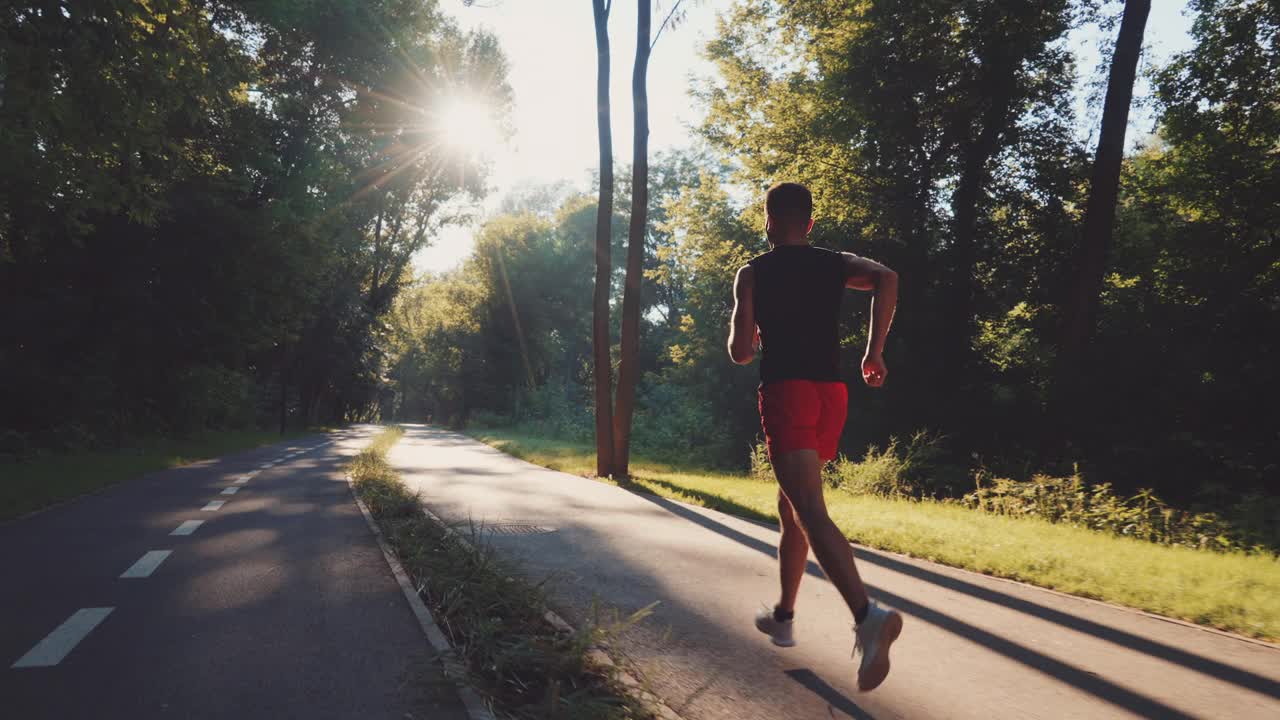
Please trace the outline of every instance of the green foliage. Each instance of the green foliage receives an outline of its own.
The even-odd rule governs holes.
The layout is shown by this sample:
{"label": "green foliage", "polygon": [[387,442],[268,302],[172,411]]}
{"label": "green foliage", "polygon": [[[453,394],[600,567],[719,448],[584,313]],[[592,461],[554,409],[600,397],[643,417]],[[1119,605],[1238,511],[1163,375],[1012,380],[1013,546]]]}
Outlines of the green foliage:
{"label": "green foliage", "polygon": [[[26,450],[59,446],[73,432],[87,445],[120,446],[136,435],[274,423],[302,424],[368,417],[376,412],[386,360],[384,316],[406,281],[408,259],[482,189],[483,169],[438,141],[422,117],[448,93],[463,90],[488,98],[499,115],[510,105],[504,61],[491,36],[461,33],[430,3],[321,1],[300,6],[286,2],[111,1],[79,4],[17,3],[0,14],[0,242],[0,375],[0,432]],[[424,87],[427,75],[449,80]]]}
{"label": "green foliage", "polygon": [[[903,277],[900,308],[886,352],[891,378],[882,390],[864,388],[856,371],[865,340],[866,296],[850,292],[841,329],[843,378],[850,382],[850,413],[841,446],[850,456],[826,468],[828,483],[879,496],[959,499],[978,465],[1008,477],[1062,476],[1076,461],[1090,481],[1110,483],[1119,498],[1149,487],[1170,507],[1217,515],[1261,538],[1277,525],[1274,513],[1237,511],[1242,498],[1274,498],[1277,375],[1270,358],[1280,352],[1280,291],[1274,228],[1280,223],[1277,159],[1277,21],[1273,2],[1196,2],[1195,47],[1153,72],[1158,130],[1125,164],[1115,242],[1079,400],[1091,417],[1069,438],[1053,423],[1049,396],[1066,284],[1072,272],[1092,147],[1077,140],[1071,88],[1078,81],[1067,33],[1099,18],[1096,2],[971,0],[848,2],[741,0],[728,9],[707,50],[719,76],[697,87],[709,110],[702,128],[708,147],[654,158],[640,348],[642,372],[632,443],[650,457],[740,470],[760,430],[755,404],[756,369],[729,364],[724,347],[734,271],[764,246],[762,205],[754,194],[776,180],[802,180],[816,192],[815,244],[883,259]],[[478,234],[475,254],[456,272],[418,280],[392,307],[383,414],[538,431],[579,443],[592,439],[590,337],[593,204],[552,186],[511,198]],[[619,208],[627,208],[626,172],[621,172]],[[756,450],[752,473],[768,477]]]}
{"label": "green foliage", "polygon": [[[961,503],[968,507],[995,514],[1019,517],[1038,517],[1053,523],[1064,523],[1166,545],[1178,545],[1203,550],[1235,551],[1242,550],[1280,554],[1280,537],[1275,530],[1280,508],[1275,499],[1253,498],[1261,504],[1260,512],[1272,514],[1270,522],[1260,524],[1243,517],[1244,522],[1234,523],[1215,512],[1191,512],[1170,507],[1150,489],[1144,489],[1126,499],[1115,495],[1110,484],[1086,485],[1078,473],[1065,478],[1038,475],[1027,481],[1018,481],[1005,478],[988,478],[978,474],[976,489],[963,497]],[[1268,528],[1267,533],[1259,532],[1259,525]]]}
{"label": "green foliage", "polygon": [[944,464],[943,437],[926,431],[917,431],[905,444],[892,437],[882,451],[873,446],[868,447],[862,461],[853,461],[841,456],[824,468],[824,479],[829,486],[855,494],[864,494],[893,498],[947,497],[953,490],[957,472]]}

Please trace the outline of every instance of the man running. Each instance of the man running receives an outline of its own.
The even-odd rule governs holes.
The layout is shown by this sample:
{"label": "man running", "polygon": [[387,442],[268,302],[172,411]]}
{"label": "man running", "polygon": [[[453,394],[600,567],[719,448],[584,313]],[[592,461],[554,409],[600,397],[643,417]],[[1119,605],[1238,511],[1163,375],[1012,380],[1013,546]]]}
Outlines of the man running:
{"label": "man running", "polygon": [[889,648],[902,629],[900,613],[871,601],[856,569],[851,546],[827,514],[820,471],[823,464],[834,459],[847,412],[847,389],[840,376],[838,318],[845,288],[873,292],[868,343],[861,370],[865,382],[873,388],[883,385],[887,372],[882,353],[897,301],[898,278],[894,271],[869,259],[810,246],[807,237],[813,225],[811,191],[797,183],[778,183],[766,192],[767,235],[771,250],[749,261],[737,272],[728,348],[732,360],[740,365],[752,362],[757,344],[762,351],[759,409],[769,454],[779,486],[781,596],[772,610],[761,610],[755,626],[782,647],[792,647],[794,608],[810,545],[827,577],[843,596],[855,619],[855,653],[862,653],[856,683],[863,692],[881,685],[889,670]]}

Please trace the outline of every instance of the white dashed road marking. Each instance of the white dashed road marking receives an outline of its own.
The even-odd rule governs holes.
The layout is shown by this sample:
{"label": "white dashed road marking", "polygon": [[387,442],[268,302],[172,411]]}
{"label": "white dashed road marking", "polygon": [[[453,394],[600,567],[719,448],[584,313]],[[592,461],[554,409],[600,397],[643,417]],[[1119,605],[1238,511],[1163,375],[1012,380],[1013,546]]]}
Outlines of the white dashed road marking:
{"label": "white dashed road marking", "polygon": [[275,462],[268,462],[270,463],[265,463],[259,466],[259,469],[264,470],[269,469],[274,466]]}
{"label": "white dashed road marking", "polygon": [[201,510],[210,512],[219,510],[225,503],[225,501],[215,500],[216,501],[211,501],[204,506]]}
{"label": "white dashed road marking", "polygon": [[237,485],[243,485],[247,483],[251,479],[250,476],[245,476],[233,482]]}
{"label": "white dashed road marking", "polygon": [[234,495],[240,488],[236,486],[232,486],[224,489],[221,493],[223,495]]}
{"label": "white dashed road marking", "polygon": [[202,520],[188,520],[183,522],[183,523],[169,534],[173,536],[189,536],[205,522]]}
{"label": "white dashed road marking", "polygon": [[146,553],[119,577],[122,578],[145,578],[150,576],[158,567],[172,552],[171,550],[153,550]]}
{"label": "white dashed road marking", "polygon": [[85,637],[113,611],[113,607],[81,608],[66,620],[11,666],[13,668],[49,667],[58,665],[76,646]]}

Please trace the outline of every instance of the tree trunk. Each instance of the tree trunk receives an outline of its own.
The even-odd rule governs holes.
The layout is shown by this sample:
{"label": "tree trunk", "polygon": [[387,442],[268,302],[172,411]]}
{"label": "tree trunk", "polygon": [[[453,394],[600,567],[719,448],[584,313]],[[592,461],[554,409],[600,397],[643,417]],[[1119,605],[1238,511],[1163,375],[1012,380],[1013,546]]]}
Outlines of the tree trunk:
{"label": "tree trunk", "polygon": [[597,111],[600,171],[595,253],[596,269],[593,303],[593,338],[596,426],[597,474],[606,477],[612,468],[612,380],[610,350],[609,302],[611,279],[611,221],[613,201],[613,179],[609,93],[610,58],[607,25],[610,4],[605,0],[593,0],[593,6],[597,51]]}
{"label": "tree trunk", "polygon": [[627,478],[629,470],[629,442],[639,370],[639,335],[644,246],[647,226],[648,182],[647,142],[648,138],[647,69],[650,51],[651,0],[638,0],[637,44],[632,85],[634,120],[632,195],[623,301],[619,376],[613,434],[613,476],[619,478]]}
{"label": "tree trunk", "polygon": [[[983,85],[987,93],[983,110],[969,118],[971,128],[976,124],[976,137],[966,127],[959,130],[966,138],[960,147],[961,167],[956,189],[952,197],[952,245],[947,262],[952,279],[949,296],[944,313],[944,364],[951,378],[969,378],[973,359],[972,344],[975,328],[975,317],[978,204],[985,194],[990,177],[989,164],[999,149],[1001,138],[1009,121],[1020,66],[1017,57],[1002,56],[998,53],[982,58],[983,66],[992,70],[983,77]],[[954,423],[963,427],[964,414],[969,405],[966,398],[970,389],[963,382],[949,382],[948,386],[949,400],[943,405]]]}
{"label": "tree trunk", "polygon": [[1133,89],[1146,21],[1151,7],[1151,0],[1126,0],[1122,21],[1110,68],[1097,151],[1093,167],[1074,279],[1063,312],[1057,367],[1055,408],[1060,418],[1076,416],[1072,409],[1079,406],[1085,344],[1095,325],[1108,255],[1112,241],[1125,136]]}

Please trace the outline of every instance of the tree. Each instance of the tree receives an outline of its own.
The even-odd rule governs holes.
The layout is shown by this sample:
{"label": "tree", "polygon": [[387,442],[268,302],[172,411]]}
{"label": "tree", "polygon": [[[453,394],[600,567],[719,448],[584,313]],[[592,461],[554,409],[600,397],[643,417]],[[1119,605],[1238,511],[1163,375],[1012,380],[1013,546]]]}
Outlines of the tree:
{"label": "tree", "polygon": [[612,375],[610,344],[609,303],[612,276],[611,269],[611,226],[613,207],[613,179],[609,84],[610,63],[607,25],[611,2],[607,0],[593,0],[597,56],[597,109],[599,160],[599,190],[595,244],[596,273],[592,309],[593,325],[594,391],[597,462],[597,475],[606,476],[613,470]]}
{"label": "tree", "polygon": [[1084,345],[1096,322],[1100,295],[1113,235],[1126,130],[1144,31],[1151,4],[1150,0],[1126,0],[1118,36],[1111,63],[1097,150],[1091,175],[1077,263],[1069,295],[1063,307],[1062,331],[1058,349],[1058,388],[1057,411],[1074,415],[1073,404],[1080,399],[1079,387],[1084,359]]}
{"label": "tree", "polygon": [[650,32],[651,0],[638,0],[637,43],[632,82],[634,128],[631,200],[627,256],[624,283],[619,374],[613,433],[612,476],[624,478],[629,474],[630,437],[639,367],[640,316],[644,253],[647,230],[649,192],[648,183],[648,134],[647,69],[651,46]]}
{"label": "tree", "polygon": [[433,104],[436,76],[493,96],[499,108],[505,92],[503,58],[491,36],[461,33],[431,4],[389,0],[276,3],[105,0],[97,3],[18,2],[0,15],[0,228],[0,373],[11,380],[0,391],[0,445],[25,449],[118,444],[138,435],[267,424],[283,412],[287,420],[338,422],[375,413],[386,359],[383,319],[406,281],[407,260],[445,220],[446,200],[480,190],[472,161],[448,156],[421,121]]}

